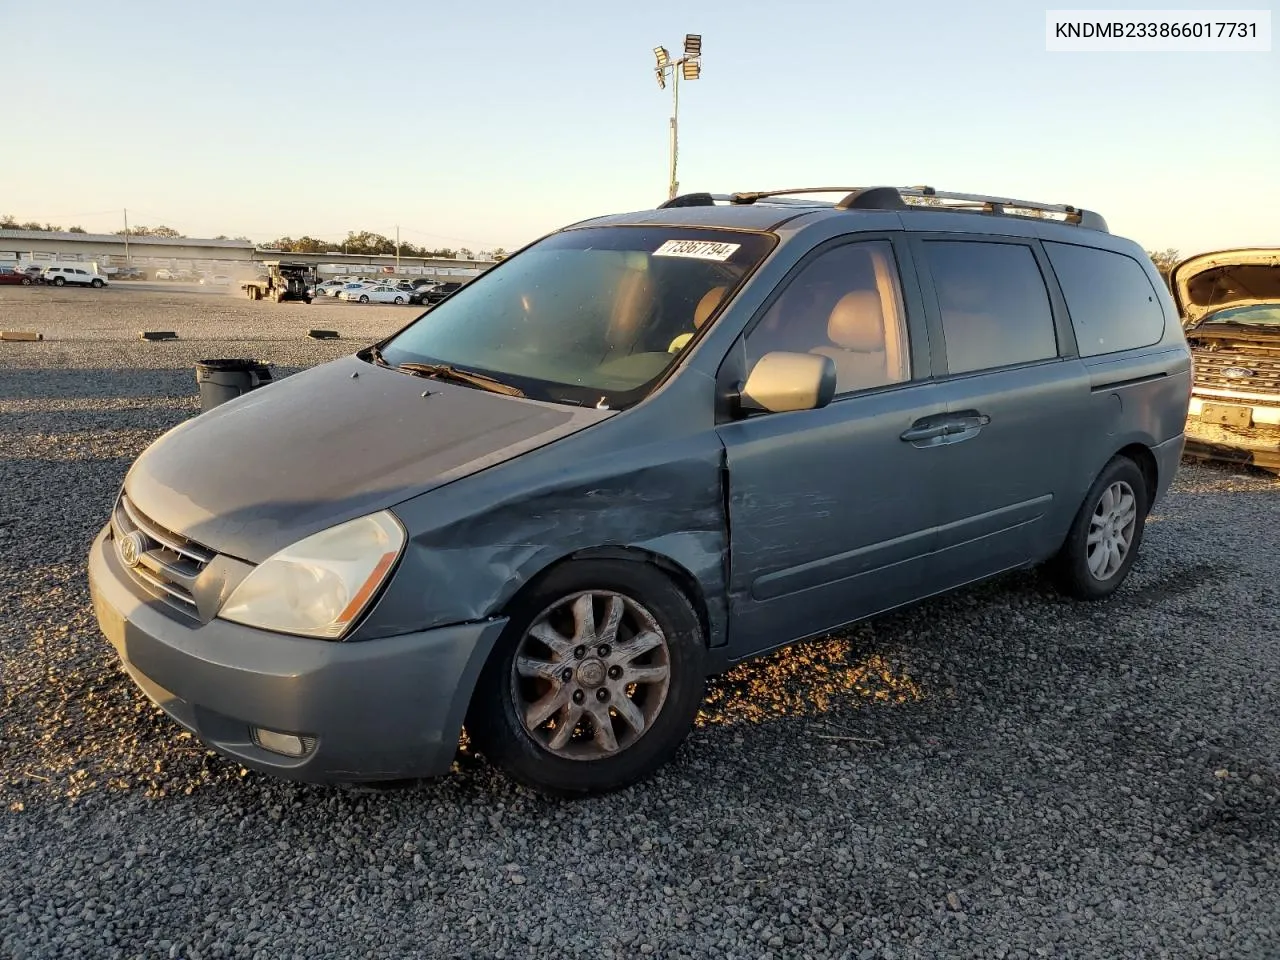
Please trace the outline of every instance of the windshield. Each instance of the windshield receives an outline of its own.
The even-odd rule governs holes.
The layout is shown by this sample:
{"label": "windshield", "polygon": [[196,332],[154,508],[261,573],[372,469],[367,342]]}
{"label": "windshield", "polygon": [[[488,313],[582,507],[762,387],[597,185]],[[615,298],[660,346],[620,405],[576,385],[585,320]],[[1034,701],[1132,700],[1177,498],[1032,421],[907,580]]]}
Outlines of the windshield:
{"label": "windshield", "polygon": [[1248,305],[1221,310],[1207,317],[1202,321],[1202,325],[1217,324],[1241,324],[1274,326],[1280,329],[1280,304],[1274,303]]}
{"label": "windshield", "polygon": [[462,288],[381,347],[386,363],[441,363],[482,373],[520,388],[530,398],[620,409],[641,400],[685,350],[695,334],[773,246],[773,237],[761,234],[686,228],[613,226],[570,230],[554,235],[504,261]]}

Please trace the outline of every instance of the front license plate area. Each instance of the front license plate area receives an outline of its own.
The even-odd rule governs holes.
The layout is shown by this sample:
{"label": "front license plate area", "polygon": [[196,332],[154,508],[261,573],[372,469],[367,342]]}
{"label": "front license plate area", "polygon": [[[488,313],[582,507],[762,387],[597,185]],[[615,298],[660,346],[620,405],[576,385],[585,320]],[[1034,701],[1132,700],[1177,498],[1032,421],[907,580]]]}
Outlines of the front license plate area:
{"label": "front license plate area", "polygon": [[1227,426],[1246,429],[1252,426],[1252,408],[1244,406],[1205,403],[1202,408],[1201,419],[1207,422]]}

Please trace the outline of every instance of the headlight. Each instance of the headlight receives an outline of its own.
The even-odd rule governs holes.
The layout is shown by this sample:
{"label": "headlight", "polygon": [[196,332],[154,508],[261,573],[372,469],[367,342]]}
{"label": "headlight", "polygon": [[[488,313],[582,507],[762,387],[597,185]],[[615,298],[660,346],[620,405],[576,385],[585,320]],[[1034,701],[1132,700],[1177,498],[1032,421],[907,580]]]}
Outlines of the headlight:
{"label": "headlight", "polygon": [[391,513],[384,511],[332,527],[306,538],[274,554],[255,569],[233,590],[218,614],[220,618],[263,629],[300,635],[334,639],[341,637],[382,585],[399,555],[406,538],[402,526]]}

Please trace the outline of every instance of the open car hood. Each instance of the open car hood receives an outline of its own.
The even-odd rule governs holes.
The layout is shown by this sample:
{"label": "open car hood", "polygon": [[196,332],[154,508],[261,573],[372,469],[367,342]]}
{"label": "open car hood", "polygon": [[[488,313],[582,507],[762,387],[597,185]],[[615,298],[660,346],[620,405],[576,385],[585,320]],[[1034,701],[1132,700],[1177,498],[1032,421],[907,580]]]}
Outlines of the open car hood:
{"label": "open car hood", "polygon": [[1280,248],[1259,248],[1233,249],[1195,255],[1180,262],[1170,271],[1170,284],[1175,302],[1185,327],[1193,326],[1209,315],[1225,308],[1257,303],[1280,303]]}

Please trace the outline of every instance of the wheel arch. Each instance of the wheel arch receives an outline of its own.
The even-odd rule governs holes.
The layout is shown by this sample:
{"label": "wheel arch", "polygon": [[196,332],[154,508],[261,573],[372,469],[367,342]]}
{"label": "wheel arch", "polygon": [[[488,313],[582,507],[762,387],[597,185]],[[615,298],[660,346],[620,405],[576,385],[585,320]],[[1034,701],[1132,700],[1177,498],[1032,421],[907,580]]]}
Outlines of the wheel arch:
{"label": "wheel arch", "polygon": [[1119,449],[1115,456],[1126,458],[1134,462],[1144,477],[1148,506],[1154,502],[1160,485],[1159,467],[1155,456],[1147,445],[1141,443],[1133,442]]}
{"label": "wheel arch", "polygon": [[717,646],[717,625],[711,616],[704,589],[700,581],[687,567],[671,557],[659,552],[642,546],[622,544],[603,544],[573,550],[548,562],[532,576],[519,583],[500,600],[499,607],[504,613],[522,596],[539,585],[553,572],[571,563],[581,563],[599,559],[607,559],[646,564],[661,570],[685,596],[693,607],[703,633],[704,644],[708,647]]}

